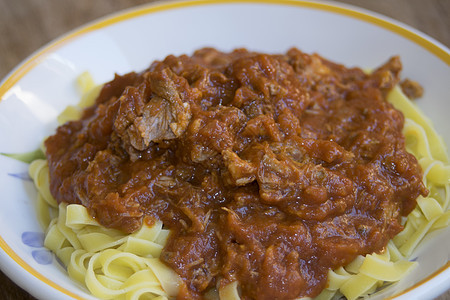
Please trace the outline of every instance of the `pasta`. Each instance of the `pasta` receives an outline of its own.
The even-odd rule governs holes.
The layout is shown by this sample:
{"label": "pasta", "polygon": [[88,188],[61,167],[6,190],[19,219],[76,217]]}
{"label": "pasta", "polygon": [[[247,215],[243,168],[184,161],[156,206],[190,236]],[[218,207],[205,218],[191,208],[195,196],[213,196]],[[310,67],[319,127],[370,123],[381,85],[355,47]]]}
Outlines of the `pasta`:
{"label": "pasta", "polygon": [[[177,295],[181,281],[177,274],[161,262],[158,258],[170,233],[161,222],[156,222],[151,226],[143,225],[140,230],[128,235],[116,230],[103,227],[89,215],[85,207],[77,204],[56,203],[49,190],[47,160],[39,159],[31,162],[29,171],[38,191],[37,210],[39,221],[46,230],[45,246],[54,252],[65,266],[70,277],[84,284],[94,296],[104,299],[167,299]],[[387,283],[397,282],[416,267],[418,263],[408,260],[416,247],[428,232],[448,226],[450,222],[449,202],[450,168],[448,161],[447,150],[441,137],[436,133],[431,124],[413,104],[405,97],[399,88],[394,87],[387,99],[406,116],[404,131],[407,143],[407,150],[416,156],[424,172],[424,181],[430,192],[427,197],[420,196],[417,200],[418,205],[404,221],[405,229],[390,241],[383,253],[360,256],[347,266],[329,271],[327,287],[316,299],[331,299],[343,296],[351,300],[373,293]],[[80,118],[83,108],[93,103],[100,89],[93,82],[88,73],[84,73],[78,81],[83,97],[79,105],[68,107],[57,120],[62,123]],[[240,299],[238,282],[234,281],[217,292],[211,292],[212,297],[223,299]]]}

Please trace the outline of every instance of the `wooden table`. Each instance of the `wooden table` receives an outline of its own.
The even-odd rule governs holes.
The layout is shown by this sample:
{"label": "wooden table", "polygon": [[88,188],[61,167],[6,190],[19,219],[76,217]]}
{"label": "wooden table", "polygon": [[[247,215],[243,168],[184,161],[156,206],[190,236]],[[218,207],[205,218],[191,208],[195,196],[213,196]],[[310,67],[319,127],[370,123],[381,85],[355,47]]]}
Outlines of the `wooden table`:
{"label": "wooden table", "polygon": [[[34,51],[64,33],[94,19],[122,9],[154,1],[135,0],[5,0],[0,0],[0,80],[14,67]],[[409,25],[433,37],[450,48],[450,0],[442,0],[338,0],[341,2],[356,5],[391,17]],[[0,299],[35,299],[24,291],[0,272]],[[437,298],[441,300],[450,300],[450,291]]]}

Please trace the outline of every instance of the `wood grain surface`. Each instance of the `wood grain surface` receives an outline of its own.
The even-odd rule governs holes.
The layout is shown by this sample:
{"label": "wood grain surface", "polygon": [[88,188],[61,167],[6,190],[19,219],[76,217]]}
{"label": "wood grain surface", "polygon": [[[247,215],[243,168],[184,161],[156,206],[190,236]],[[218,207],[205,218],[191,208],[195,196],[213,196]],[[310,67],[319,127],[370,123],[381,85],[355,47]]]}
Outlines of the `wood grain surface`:
{"label": "wood grain surface", "polygon": [[[98,18],[120,10],[155,1],[135,0],[0,0],[0,79],[4,77],[19,63],[39,48],[68,31]],[[411,26],[425,33],[439,41],[446,46],[450,48],[450,0],[339,0],[338,2],[359,6],[395,19]],[[0,271],[0,299],[35,299],[19,287]],[[450,290],[436,299],[443,300],[450,300]]]}

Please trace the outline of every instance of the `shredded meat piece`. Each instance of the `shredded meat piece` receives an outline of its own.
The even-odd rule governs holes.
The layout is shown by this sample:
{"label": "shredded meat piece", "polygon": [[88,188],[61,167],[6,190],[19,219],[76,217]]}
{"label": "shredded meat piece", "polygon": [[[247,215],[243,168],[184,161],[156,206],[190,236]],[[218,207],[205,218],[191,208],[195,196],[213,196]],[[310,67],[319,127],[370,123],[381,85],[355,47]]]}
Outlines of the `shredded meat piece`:
{"label": "shredded meat piece", "polygon": [[249,162],[242,159],[234,152],[230,150],[223,150],[222,154],[225,166],[226,166],[231,177],[232,183],[233,184],[238,186],[242,186],[250,183],[256,179],[256,173],[257,169],[256,166]]}
{"label": "shredded meat piece", "polygon": [[410,99],[416,99],[422,97],[424,91],[422,86],[417,82],[407,78],[400,82],[400,86],[404,94]]}
{"label": "shredded meat piece", "polygon": [[[184,78],[178,77],[169,69],[165,69],[160,72],[147,73],[143,76],[147,80],[137,88],[131,87],[127,88],[121,97],[119,98],[120,106],[117,118],[115,119],[114,128],[125,144],[129,144],[136,149],[141,151],[146,149],[152,141],[155,142],[177,138],[185,131],[191,118],[189,102],[183,101],[184,96],[180,92],[188,88],[188,84]],[[181,82],[175,83],[176,79]],[[177,84],[182,84],[179,88]]]}

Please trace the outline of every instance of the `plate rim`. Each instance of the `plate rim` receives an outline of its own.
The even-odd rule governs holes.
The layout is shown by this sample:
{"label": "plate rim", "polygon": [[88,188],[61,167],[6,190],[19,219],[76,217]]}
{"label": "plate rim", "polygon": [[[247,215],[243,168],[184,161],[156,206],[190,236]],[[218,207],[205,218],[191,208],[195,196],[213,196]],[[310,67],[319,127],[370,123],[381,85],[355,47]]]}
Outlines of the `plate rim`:
{"label": "plate rim", "polygon": [[[27,57],[7,74],[0,82],[0,103],[10,89],[49,55],[58,49],[84,35],[130,19],[165,11],[195,7],[218,5],[251,4],[282,6],[290,6],[313,9],[342,15],[378,26],[411,41],[436,57],[450,67],[450,49],[437,40],[410,26],[387,16],[363,8],[348,4],[322,0],[316,1],[306,0],[181,0],[160,1],[139,5],[118,11],[93,20],[75,28],[45,44]],[[82,297],[59,285],[48,278],[32,267],[9,246],[0,234],[0,268],[12,280],[32,295],[44,295],[46,290],[40,291],[30,288],[33,284],[28,284],[20,278],[20,274],[10,269],[19,266],[29,276],[40,281],[53,288],[53,292],[59,292],[74,299],[83,299]],[[445,276],[450,272],[450,261],[425,278],[400,293],[387,299],[399,299],[409,294],[431,280]]]}
{"label": "plate rim", "polygon": [[46,55],[84,34],[107,27],[114,24],[130,19],[141,16],[167,10],[180,9],[195,6],[204,6],[226,4],[264,4],[284,6],[291,6],[309,8],[335,13],[370,23],[388,30],[405,38],[420,46],[437,57],[450,67],[450,49],[437,40],[418,30],[408,25],[387,16],[362,8],[348,4],[335,2],[324,0],[184,0],[158,0],[158,1],[124,9],[93,20],[75,28],[45,44],[27,57],[7,74],[0,82],[0,101],[9,89],[13,86],[24,76],[44,59]]}

